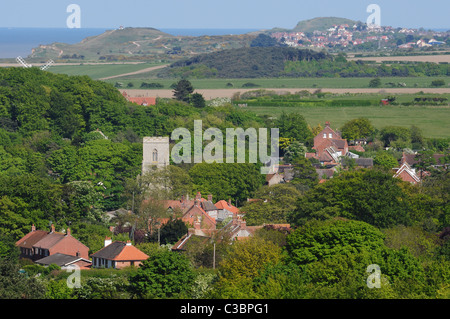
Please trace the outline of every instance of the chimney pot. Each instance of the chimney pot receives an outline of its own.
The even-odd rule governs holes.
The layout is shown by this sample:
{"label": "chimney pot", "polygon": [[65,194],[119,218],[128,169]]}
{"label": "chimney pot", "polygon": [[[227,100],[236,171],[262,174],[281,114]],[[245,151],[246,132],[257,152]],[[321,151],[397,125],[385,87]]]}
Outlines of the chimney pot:
{"label": "chimney pot", "polygon": [[54,224],[51,224],[51,231],[52,233],[55,232],[55,228]]}
{"label": "chimney pot", "polygon": [[32,223],[31,231],[35,231],[36,229],[35,225],[33,224]]}
{"label": "chimney pot", "polygon": [[70,228],[67,228],[67,230],[66,235],[69,236],[71,235],[71,231]]}
{"label": "chimney pot", "polygon": [[196,196],[196,200],[201,200],[201,193],[199,192],[197,192]]}

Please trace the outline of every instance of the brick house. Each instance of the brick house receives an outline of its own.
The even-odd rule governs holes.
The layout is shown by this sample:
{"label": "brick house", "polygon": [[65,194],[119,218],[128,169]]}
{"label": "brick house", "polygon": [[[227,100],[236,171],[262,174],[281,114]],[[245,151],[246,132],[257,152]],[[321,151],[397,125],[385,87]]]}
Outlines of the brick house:
{"label": "brick house", "polygon": [[400,166],[402,167],[394,169],[395,171],[394,177],[397,178],[397,177],[403,180],[411,183],[414,184],[420,183],[421,179],[420,178],[416,173],[414,169],[409,166],[407,162],[405,162]]}
{"label": "brick house", "polygon": [[142,262],[150,257],[132,245],[130,241],[124,242],[118,241],[112,242],[110,238],[106,237],[104,247],[95,253],[91,255],[92,259],[92,267],[97,268],[113,268],[120,269],[129,266],[139,266]]}
{"label": "brick house", "polygon": [[319,160],[323,165],[331,164],[335,164],[339,163],[339,158],[346,155],[348,153],[349,149],[348,143],[346,139],[342,139],[341,135],[332,129],[329,122],[327,121],[323,130],[318,134],[314,138],[314,144],[313,148],[317,153],[307,153],[306,156],[308,158],[315,158]]}
{"label": "brick house", "polygon": [[52,223],[50,232],[36,229],[33,224],[29,233],[16,242],[16,246],[20,248],[20,257],[30,259],[34,261],[57,253],[89,259],[89,248],[72,236],[69,227],[65,233],[56,232],[53,224]]}

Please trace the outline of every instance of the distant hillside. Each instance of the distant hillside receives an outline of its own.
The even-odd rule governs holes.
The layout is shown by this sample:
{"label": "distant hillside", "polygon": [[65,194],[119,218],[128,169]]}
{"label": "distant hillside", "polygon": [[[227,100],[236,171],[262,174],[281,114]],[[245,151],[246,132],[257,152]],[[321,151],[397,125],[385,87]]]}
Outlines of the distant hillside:
{"label": "distant hillside", "polygon": [[318,17],[320,18],[315,18],[298,22],[298,24],[294,27],[293,31],[311,32],[316,31],[325,31],[334,25],[339,25],[348,24],[350,27],[358,22],[356,21],[344,18],[334,17]]}
{"label": "distant hillside", "polygon": [[287,47],[252,47],[248,48],[244,48],[225,50],[213,53],[199,55],[188,59],[175,62],[158,73],[158,77],[186,77],[207,78],[211,77],[224,78],[242,78],[275,77],[280,76],[284,71],[287,62],[308,61],[315,61],[327,59],[333,59],[329,54],[306,49],[301,50]]}
{"label": "distant hillside", "polygon": [[79,43],[74,44],[56,43],[46,45],[42,45],[32,50],[32,54],[27,58],[37,60],[52,59],[62,61],[114,61],[137,60],[141,59],[146,60],[177,60],[181,58],[188,57],[198,54],[212,52],[225,49],[237,48],[247,46],[256,36],[256,34],[230,35],[220,36],[174,36],[163,32],[153,28],[126,28],[122,29],[109,30],[99,35],[86,38]]}

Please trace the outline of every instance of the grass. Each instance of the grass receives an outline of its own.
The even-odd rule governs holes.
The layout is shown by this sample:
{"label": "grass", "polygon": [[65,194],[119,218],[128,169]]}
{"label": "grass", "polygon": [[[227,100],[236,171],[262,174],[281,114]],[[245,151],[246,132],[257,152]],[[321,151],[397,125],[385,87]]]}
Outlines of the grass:
{"label": "grass", "polygon": [[414,125],[418,127],[422,130],[424,136],[430,138],[446,138],[450,137],[450,127],[448,124],[448,120],[450,113],[450,106],[394,106],[346,107],[266,107],[250,106],[246,109],[261,115],[279,116],[283,111],[287,113],[294,112],[300,112],[311,126],[324,125],[325,121],[330,121],[333,128],[340,128],[348,121],[355,118],[364,117],[368,118],[376,128],[380,129],[386,126],[391,125],[407,127]]}
{"label": "grass", "polygon": [[[137,64],[91,64],[69,65],[64,66],[60,65],[53,66],[50,68],[48,70],[54,73],[61,73],[69,75],[87,75],[94,79],[98,79],[106,77],[132,72],[151,67],[159,65],[154,63],[139,63]],[[116,83],[114,82],[121,81],[118,79],[112,79],[111,82]]]}
{"label": "grass", "polygon": [[[242,85],[249,82],[259,85],[259,88],[342,88],[369,88],[369,83],[372,78],[259,78],[255,79],[251,78],[245,79],[188,79],[196,89],[211,89],[242,88]],[[431,87],[432,80],[442,79],[447,83],[446,88],[450,82],[450,77],[387,77],[382,79],[382,88],[392,88],[388,83],[405,83],[407,88],[426,88]],[[168,89],[170,85],[179,79],[159,79],[146,77],[144,74],[130,76],[118,78],[106,81],[114,84],[117,81],[127,83],[132,82],[135,88],[139,88],[142,82],[152,82],[161,84]],[[230,82],[232,86],[228,86]]]}

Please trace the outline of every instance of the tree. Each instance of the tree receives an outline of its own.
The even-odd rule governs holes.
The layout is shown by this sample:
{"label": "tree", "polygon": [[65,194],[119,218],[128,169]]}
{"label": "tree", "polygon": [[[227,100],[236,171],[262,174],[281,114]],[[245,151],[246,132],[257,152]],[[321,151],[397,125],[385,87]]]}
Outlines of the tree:
{"label": "tree", "polygon": [[366,138],[370,136],[373,132],[374,128],[370,121],[366,118],[357,118],[359,119],[354,119],[347,122],[344,125],[341,129],[342,137],[348,140],[354,140],[362,138]]}
{"label": "tree", "polygon": [[203,108],[207,105],[206,104],[205,100],[202,94],[198,93],[193,93],[190,98],[190,102],[194,107],[199,108]]}
{"label": "tree", "polygon": [[194,189],[204,194],[212,194],[213,198],[227,200],[231,198],[237,200],[242,203],[253,196],[253,194],[263,183],[265,175],[261,174],[260,170],[258,165],[247,163],[197,163],[188,171],[191,177],[194,185]]}
{"label": "tree", "polygon": [[376,78],[372,79],[369,83],[369,87],[374,88],[382,87],[381,86],[381,79],[379,78]]}
{"label": "tree", "polygon": [[384,236],[382,232],[375,227],[364,222],[334,218],[326,221],[311,220],[297,229],[287,237],[286,248],[291,259],[298,264],[305,264],[321,260],[327,258],[332,258],[336,255],[346,255],[360,252],[364,249],[368,251],[379,248],[384,242]]}
{"label": "tree", "polygon": [[193,86],[192,85],[189,80],[183,79],[179,81],[178,81],[174,90],[174,97],[178,100],[183,101],[189,103],[190,99],[190,94],[192,94],[194,90]]}
{"label": "tree", "polygon": [[188,233],[188,229],[185,223],[180,219],[171,219],[161,227],[160,232],[160,238],[161,244],[174,244],[184,235]]}
{"label": "tree", "polygon": [[304,145],[304,144],[297,141],[293,141],[285,148],[284,153],[284,159],[283,159],[285,163],[293,163],[301,158],[304,158],[306,151],[307,153],[307,149]]}
{"label": "tree", "polygon": [[275,127],[279,127],[279,133],[280,137],[288,138],[292,138],[301,143],[307,143],[313,137],[310,129],[309,131],[308,125],[305,119],[301,114],[296,112],[287,114],[288,113],[283,112],[280,116],[275,122]]}
{"label": "tree", "polygon": [[404,127],[396,126],[387,126],[382,129],[380,133],[381,137],[380,138],[384,143],[386,147],[406,148],[410,146],[411,140],[411,133],[409,129]]}
{"label": "tree", "polygon": [[43,299],[45,296],[45,286],[34,277],[28,277],[26,274],[19,272],[19,266],[13,261],[6,258],[0,258],[0,299]]}
{"label": "tree", "polygon": [[232,245],[231,250],[220,266],[220,275],[214,290],[213,296],[219,298],[248,298],[255,297],[252,291],[252,281],[265,266],[269,264],[277,264],[281,259],[281,248],[273,243],[260,238],[255,237],[244,241],[239,241]]}
{"label": "tree", "polygon": [[375,155],[374,160],[374,165],[381,167],[386,170],[390,170],[398,166],[398,162],[395,157],[391,154],[385,151],[380,151]]}
{"label": "tree", "polygon": [[245,219],[248,225],[256,225],[276,223],[286,223],[287,219],[287,215],[295,209],[295,204],[297,200],[301,195],[301,194],[296,188],[289,184],[278,184],[270,186],[263,186],[254,194],[255,201],[246,202],[241,210],[246,212]]}
{"label": "tree", "polygon": [[294,225],[300,225],[309,219],[327,219],[335,217],[342,217],[366,222],[377,227],[389,227],[394,225],[403,224],[408,225],[410,222],[410,205],[408,202],[408,197],[401,187],[402,181],[393,177],[391,173],[373,169],[363,169],[350,172],[343,172],[342,174],[331,179],[325,183],[321,184],[306,192],[304,196],[299,198],[297,205],[297,209],[289,216],[288,221]]}
{"label": "tree", "polygon": [[294,185],[298,188],[306,190],[312,188],[317,185],[319,181],[319,177],[315,169],[310,160],[304,157],[299,157],[296,161],[292,163],[294,165],[293,172],[293,178],[291,182]]}
{"label": "tree", "polygon": [[140,298],[179,298],[191,288],[195,275],[189,260],[183,255],[170,251],[158,251],[147,260],[143,261],[140,267],[136,272],[131,274],[129,280],[129,288],[133,296]]}

